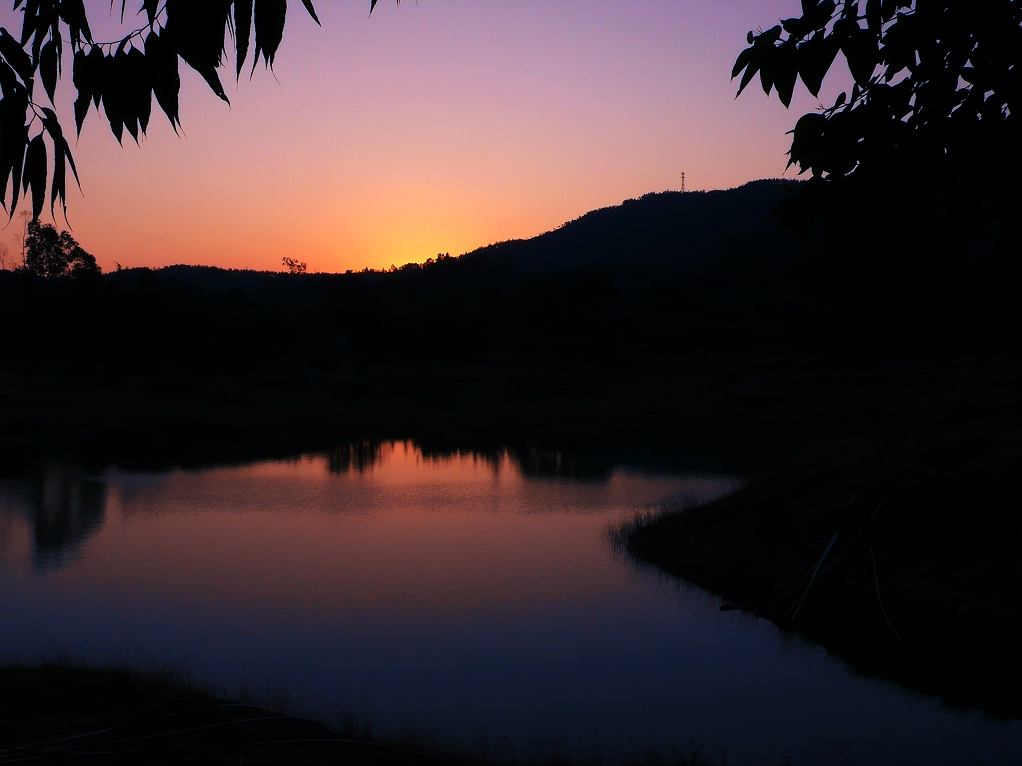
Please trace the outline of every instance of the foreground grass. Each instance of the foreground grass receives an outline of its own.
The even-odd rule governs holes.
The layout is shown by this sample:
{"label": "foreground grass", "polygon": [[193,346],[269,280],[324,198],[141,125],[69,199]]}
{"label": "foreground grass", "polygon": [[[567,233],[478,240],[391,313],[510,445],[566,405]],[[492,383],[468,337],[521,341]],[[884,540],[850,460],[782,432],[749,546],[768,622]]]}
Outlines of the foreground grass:
{"label": "foreground grass", "polygon": [[[236,702],[222,697],[171,672],[152,669],[142,672],[93,668],[82,663],[0,667],[0,764],[28,763],[37,764],[157,764],[184,763],[215,766],[223,764],[359,764],[365,766],[420,764],[424,766],[492,766],[497,763],[534,763],[549,766],[602,766],[604,759],[597,754],[585,758],[564,754],[523,760],[495,760],[484,753],[462,754],[421,743],[412,733],[399,741],[382,741],[372,736],[371,724],[347,720],[338,728],[282,712],[279,708]],[[668,752],[650,752],[620,760],[621,766],[697,766],[704,763],[697,749],[675,750]]]}
{"label": "foreground grass", "polygon": [[422,754],[350,738],[322,724],[282,714],[266,708],[223,700],[205,691],[188,687],[170,676],[144,678],[121,671],[47,665],[36,667],[12,667],[0,671],[0,763],[111,763],[278,764],[439,762]]}
{"label": "foreground grass", "polygon": [[643,519],[620,533],[619,540],[636,558],[723,596],[722,609],[743,609],[819,642],[858,671],[891,679],[917,690],[937,694],[953,705],[980,708],[994,716],[1022,717],[1022,701],[1017,692],[1022,675],[1017,659],[1022,643],[1022,531],[1018,479],[1022,472],[1022,439],[1015,427],[992,429],[958,428],[939,437],[902,437],[820,448],[789,460],[731,496],[705,506]]}

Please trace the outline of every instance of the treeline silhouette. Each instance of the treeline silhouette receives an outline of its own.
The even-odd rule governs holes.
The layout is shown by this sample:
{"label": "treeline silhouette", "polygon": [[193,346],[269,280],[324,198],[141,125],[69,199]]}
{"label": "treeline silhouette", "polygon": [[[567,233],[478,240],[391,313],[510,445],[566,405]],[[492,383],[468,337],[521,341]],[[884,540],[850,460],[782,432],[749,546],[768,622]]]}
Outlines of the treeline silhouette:
{"label": "treeline silhouette", "polygon": [[105,375],[166,369],[179,373],[212,371],[345,370],[349,365],[462,360],[494,360],[508,355],[594,362],[653,354],[674,354],[704,345],[759,343],[772,318],[784,323],[786,281],[796,243],[763,223],[781,193],[781,184],[768,182],[725,193],[653,195],[589,215],[539,238],[488,247],[460,258],[441,258],[422,266],[412,264],[393,271],[338,274],[278,274],[177,266],[159,270],[126,269],[89,284],[39,279],[30,274],[2,275],[3,318],[9,331],[5,364],[86,369]]}
{"label": "treeline silhouette", "polygon": [[[729,192],[655,194],[592,213],[533,240],[497,244],[458,258],[443,257],[389,271],[334,274],[272,273],[183,266],[120,270],[96,279],[46,278],[30,272],[0,272],[0,323],[4,337],[0,384],[8,425],[37,422],[30,430],[60,450],[67,421],[89,416],[96,435],[119,416],[126,422],[107,439],[134,439],[145,422],[173,431],[188,419],[207,424],[231,416],[222,429],[254,445],[256,423],[277,411],[299,449],[313,448],[298,421],[348,423],[351,438],[412,436],[451,413],[475,431],[536,428],[566,417],[563,430],[583,442],[600,430],[591,413],[573,421],[564,400],[582,397],[643,410],[645,434],[656,429],[656,408],[709,397],[709,382],[697,395],[690,389],[726,369],[731,384],[765,375],[788,380],[792,400],[803,396],[799,376],[887,364],[906,355],[938,359],[1018,352],[1018,265],[981,254],[939,277],[903,272],[876,280],[873,266],[821,253],[822,233],[781,231],[769,213],[789,192],[781,181],[762,181]],[[16,427],[8,429],[3,450],[15,452],[28,436]],[[531,421],[516,416],[524,402],[536,410]],[[602,430],[607,440],[620,424]]]}
{"label": "treeline silhouette", "polygon": [[[834,262],[815,252],[813,242],[779,230],[766,219],[783,192],[780,182],[760,182],[730,192],[657,194],[594,213],[536,239],[494,245],[463,256],[382,272],[335,274],[279,274],[181,266],[156,270],[127,269],[87,283],[42,279],[33,274],[0,273],[0,313],[5,331],[4,366],[29,370],[71,368],[114,375],[118,370],[239,371],[298,369],[337,371],[355,363],[396,364],[408,361],[493,360],[509,355],[600,363],[615,360],[629,363],[645,355],[740,352],[748,348],[822,351],[889,344],[898,338],[936,344],[963,343],[997,346],[1012,342],[1013,283],[994,278],[998,265],[977,259],[969,272],[944,277],[947,303],[924,310],[917,300],[932,276],[921,272],[886,282],[851,273],[833,278]],[[930,333],[920,322],[939,322]],[[727,218],[729,200],[734,202],[733,220]]]}

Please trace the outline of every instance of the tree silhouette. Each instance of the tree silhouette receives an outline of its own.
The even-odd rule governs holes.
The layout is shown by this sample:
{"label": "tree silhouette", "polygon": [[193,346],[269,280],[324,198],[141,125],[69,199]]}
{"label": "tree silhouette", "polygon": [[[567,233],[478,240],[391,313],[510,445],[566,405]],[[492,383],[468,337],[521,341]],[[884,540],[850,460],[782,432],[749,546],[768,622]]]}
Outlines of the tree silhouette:
{"label": "tree silhouette", "polygon": [[94,257],[83,249],[67,231],[57,232],[54,226],[33,221],[28,224],[25,260],[21,270],[46,278],[67,277],[75,279],[83,279],[99,275],[101,271]]}
{"label": "tree silhouette", "polygon": [[1017,216],[1018,176],[1021,166],[1019,110],[1022,91],[1022,0],[844,0],[802,0],[802,15],[748,36],[749,47],[739,54],[731,76],[740,77],[739,95],[757,75],[766,94],[774,91],[787,108],[798,79],[815,97],[840,53],[853,80],[850,93],[842,92],[831,106],[800,117],[793,130],[788,163],[812,175],[795,209],[868,225],[895,218],[909,236],[962,238],[1009,223]]}
{"label": "tree silhouette", "polygon": [[[79,133],[90,109],[102,107],[114,135],[120,143],[126,130],[135,141],[147,132],[154,97],[176,131],[179,126],[179,62],[183,62],[201,75],[215,95],[228,102],[219,74],[228,42],[232,41],[238,78],[244,68],[253,42],[252,68],[260,61],[271,67],[283,36],[287,10],[287,0],[141,0],[138,14],[146,23],[112,43],[94,40],[84,0],[13,0],[13,11],[23,13],[22,30],[17,36],[0,26],[0,202],[12,217],[22,194],[31,191],[33,219],[38,218],[44,208],[49,170],[53,166],[48,195],[52,214],[58,199],[66,211],[66,171],[69,166],[77,182],[78,176],[64,130],[52,107],[57,83],[69,62],[77,97],[74,107],[76,128]],[[35,83],[41,80],[49,106],[37,101]],[[307,13],[319,24],[312,0],[302,0]],[[120,20],[124,20],[128,0],[120,0]],[[370,0],[370,14],[379,1]]]}

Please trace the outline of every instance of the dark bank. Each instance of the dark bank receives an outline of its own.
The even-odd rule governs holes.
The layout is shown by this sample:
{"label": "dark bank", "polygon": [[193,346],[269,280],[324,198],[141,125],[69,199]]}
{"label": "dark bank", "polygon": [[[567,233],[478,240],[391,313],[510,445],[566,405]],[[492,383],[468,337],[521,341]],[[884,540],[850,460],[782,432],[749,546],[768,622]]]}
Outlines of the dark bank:
{"label": "dark bank", "polygon": [[[50,664],[37,667],[0,668],[0,763],[62,764],[71,761],[88,764],[161,764],[186,762],[213,766],[219,764],[422,764],[426,766],[483,766],[498,762],[481,753],[459,754],[441,749],[436,742],[423,742],[423,735],[410,733],[398,740],[384,741],[373,737],[371,722],[359,721],[351,714],[334,727],[263,705],[225,699],[170,672],[152,669],[144,673],[67,664]],[[626,759],[628,766],[697,766],[704,762],[697,749],[664,753],[650,752]],[[565,765],[584,762],[567,756],[554,754],[528,762]]]}

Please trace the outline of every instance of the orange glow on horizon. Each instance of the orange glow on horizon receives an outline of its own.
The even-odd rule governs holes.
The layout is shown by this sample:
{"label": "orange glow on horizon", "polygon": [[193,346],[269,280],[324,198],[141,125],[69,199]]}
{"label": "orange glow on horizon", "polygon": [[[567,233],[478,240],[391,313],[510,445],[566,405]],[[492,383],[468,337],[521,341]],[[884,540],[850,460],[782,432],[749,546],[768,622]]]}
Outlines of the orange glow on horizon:
{"label": "orange glow on horizon", "polygon": [[[382,269],[447,253],[457,255],[497,241],[535,236],[587,212],[653,191],[678,188],[683,169],[690,189],[726,188],[784,172],[787,130],[817,102],[802,94],[788,111],[753,87],[736,101],[729,71],[748,29],[799,13],[799,0],[643,0],[595,0],[584,5],[521,0],[512,4],[422,0],[417,4],[380,4],[370,20],[360,3],[320,4],[321,29],[294,8],[275,69],[229,85],[230,107],[215,99],[195,72],[182,68],[183,136],[176,136],[157,110],[140,148],[127,137],[122,148],[111,135],[102,114],[92,113],[74,150],[85,194],[70,193],[68,218],[74,235],[106,271],[122,265],[160,267],[180,262],[277,271],[284,256],[305,260],[310,271]],[[58,108],[66,125],[73,125],[69,77],[58,90]],[[15,252],[18,216],[0,237]],[[93,12],[102,17],[106,5],[94,2]]]}

